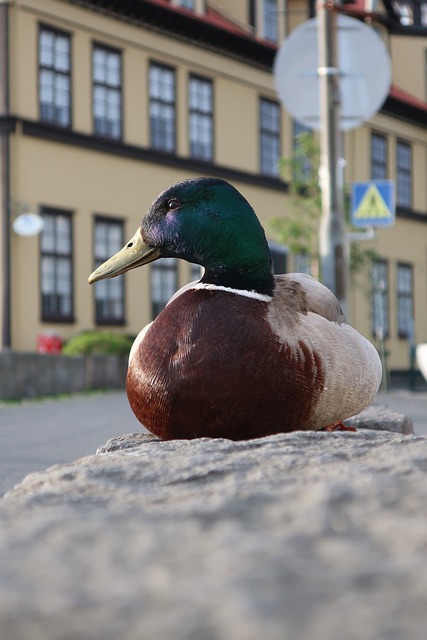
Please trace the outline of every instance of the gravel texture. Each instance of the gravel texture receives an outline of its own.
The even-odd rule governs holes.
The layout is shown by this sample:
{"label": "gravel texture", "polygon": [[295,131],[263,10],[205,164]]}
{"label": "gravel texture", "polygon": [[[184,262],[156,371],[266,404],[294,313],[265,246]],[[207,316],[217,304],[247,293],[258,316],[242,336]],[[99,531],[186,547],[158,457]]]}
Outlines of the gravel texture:
{"label": "gravel texture", "polygon": [[395,431],[359,428],[358,432],[296,433],[243,442],[206,439],[164,442],[144,434],[130,434],[111,440],[94,455],[29,476],[0,501],[0,627],[3,640],[256,640],[336,640],[425,640],[427,617],[427,437],[395,432],[399,420],[401,432],[409,426],[397,413],[393,421],[385,409],[376,407],[364,422],[384,426],[387,420]]}

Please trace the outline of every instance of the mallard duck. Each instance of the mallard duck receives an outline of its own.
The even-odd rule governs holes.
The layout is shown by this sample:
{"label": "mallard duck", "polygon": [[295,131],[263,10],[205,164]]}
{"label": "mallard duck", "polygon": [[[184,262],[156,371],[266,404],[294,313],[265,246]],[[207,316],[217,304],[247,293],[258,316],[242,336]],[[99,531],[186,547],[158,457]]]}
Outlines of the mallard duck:
{"label": "mallard duck", "polygon": [[335,424],[359,412],[368,405],[378,390],[382,374],[380,361],[374,346],[347,323],[336,298],[330,290],[308,275],[295,273],[273,276],[271,258],[263,228],[248,201],[228,182],[212,178],[198,178],[178,182],[160,194],[143,218],[140,227],[123,249],[95,270],[88,279],[90,283],[113,277],[162,257],[182,258],[205,267],[204,277],[178,291],[157,318],[138,334],[130,353],[127,381],[128,400],[138,420],[150,431],[163,439],[217,437],[239,440],[298,430],[332,429]]}

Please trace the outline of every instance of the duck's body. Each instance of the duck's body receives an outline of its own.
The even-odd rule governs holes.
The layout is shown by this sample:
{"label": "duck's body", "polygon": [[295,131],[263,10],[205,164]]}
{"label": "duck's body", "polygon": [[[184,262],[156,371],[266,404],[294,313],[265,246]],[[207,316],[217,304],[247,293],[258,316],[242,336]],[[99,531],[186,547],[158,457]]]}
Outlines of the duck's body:
{"label": "duck's body", "polygon": [[371,401],[378,378],[378,364],[373,346],[344,321],[338,308],[334,319],[330,320],[312,310],[304,284],[321,289],[328,299],[331,319],[334,312],[331,292],[308,276],[290,274],[276,277],[275,295],[269,300],[214,288],[187,288],[170,303],[135,343],[130,357],[127,384],[129,402],[136,416],[150,431],[163,438],[220,437],[234,439],[249,438],[296,430],[320,429],[357,413]]}
{"label": "duck's body", "polygon": [[[140,333],[131,350],[127,381],[127,392],[130,404],[137,418],[153,433],[163,438],[223,437],[233,439],[244,439],[297,430],[315,430],[329,426],[361,411],[373,399],[381,379],[381,365],[375,348],[346,322],[335,296],[325,287],[309,276],[300,273],[273,277],[254,251],[254,261],[258,266],[254,275],[248,266],[211,265],[209,258],[199,262],[207,267],[203,281],[185,286],[150,325]],[[160,196],[163,202],[178,201],[177,213],[170,217],[154,202],[146,227],[143,220],[140,232],[152,256],[175,255],[193,260],[196,254],[194,247],[172,251],[165,248],[165,241],[146,238],[156,229],[154,236],[160,237],[166,224],[173,226],[183,207],[186,183],[179,183]],[[226,183],[202,178],[205,201],[210,188],[214,191]],[[111,277],[111,265],[107,262],[100,277]],[[209,207],[209,215],[214,218],[218,213]],[[257,282],[254,288],[245,287],[249,281]],[[136,235],[124,250],[134,246]],[[131,263],[131,268],[142,262],[139,258]],[[113,275],[124,270],[115,268]]]}

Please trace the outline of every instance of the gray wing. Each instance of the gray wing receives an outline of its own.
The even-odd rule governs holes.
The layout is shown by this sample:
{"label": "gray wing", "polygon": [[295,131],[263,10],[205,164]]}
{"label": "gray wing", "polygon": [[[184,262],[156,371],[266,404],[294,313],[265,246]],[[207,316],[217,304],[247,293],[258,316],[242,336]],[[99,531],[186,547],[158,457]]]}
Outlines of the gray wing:
{"label": "gray wing", "polygon": [[310,311],[319,315],[330,321],[341,324],[347,322],[338,300],[331,290],[308,274],[300,273],[291,273],[275,276],[277,293],[288,291],[286,295],[293,291],[293,304],[296,303],[302,313]]}

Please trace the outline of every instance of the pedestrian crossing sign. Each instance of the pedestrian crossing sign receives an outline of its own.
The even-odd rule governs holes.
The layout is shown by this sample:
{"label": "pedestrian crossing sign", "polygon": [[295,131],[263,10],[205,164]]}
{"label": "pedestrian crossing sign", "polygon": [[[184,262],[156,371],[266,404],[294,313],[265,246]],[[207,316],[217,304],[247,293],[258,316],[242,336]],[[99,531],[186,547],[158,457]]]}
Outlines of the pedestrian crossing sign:
{"label": "pedestrian crossing sign", "polygon": [[351,220],[353,225],[357,227],[384,227],[393,225],[395,221],[395,213],[394,182],[389,180],[378,180],[352,184],[352,211]]}

